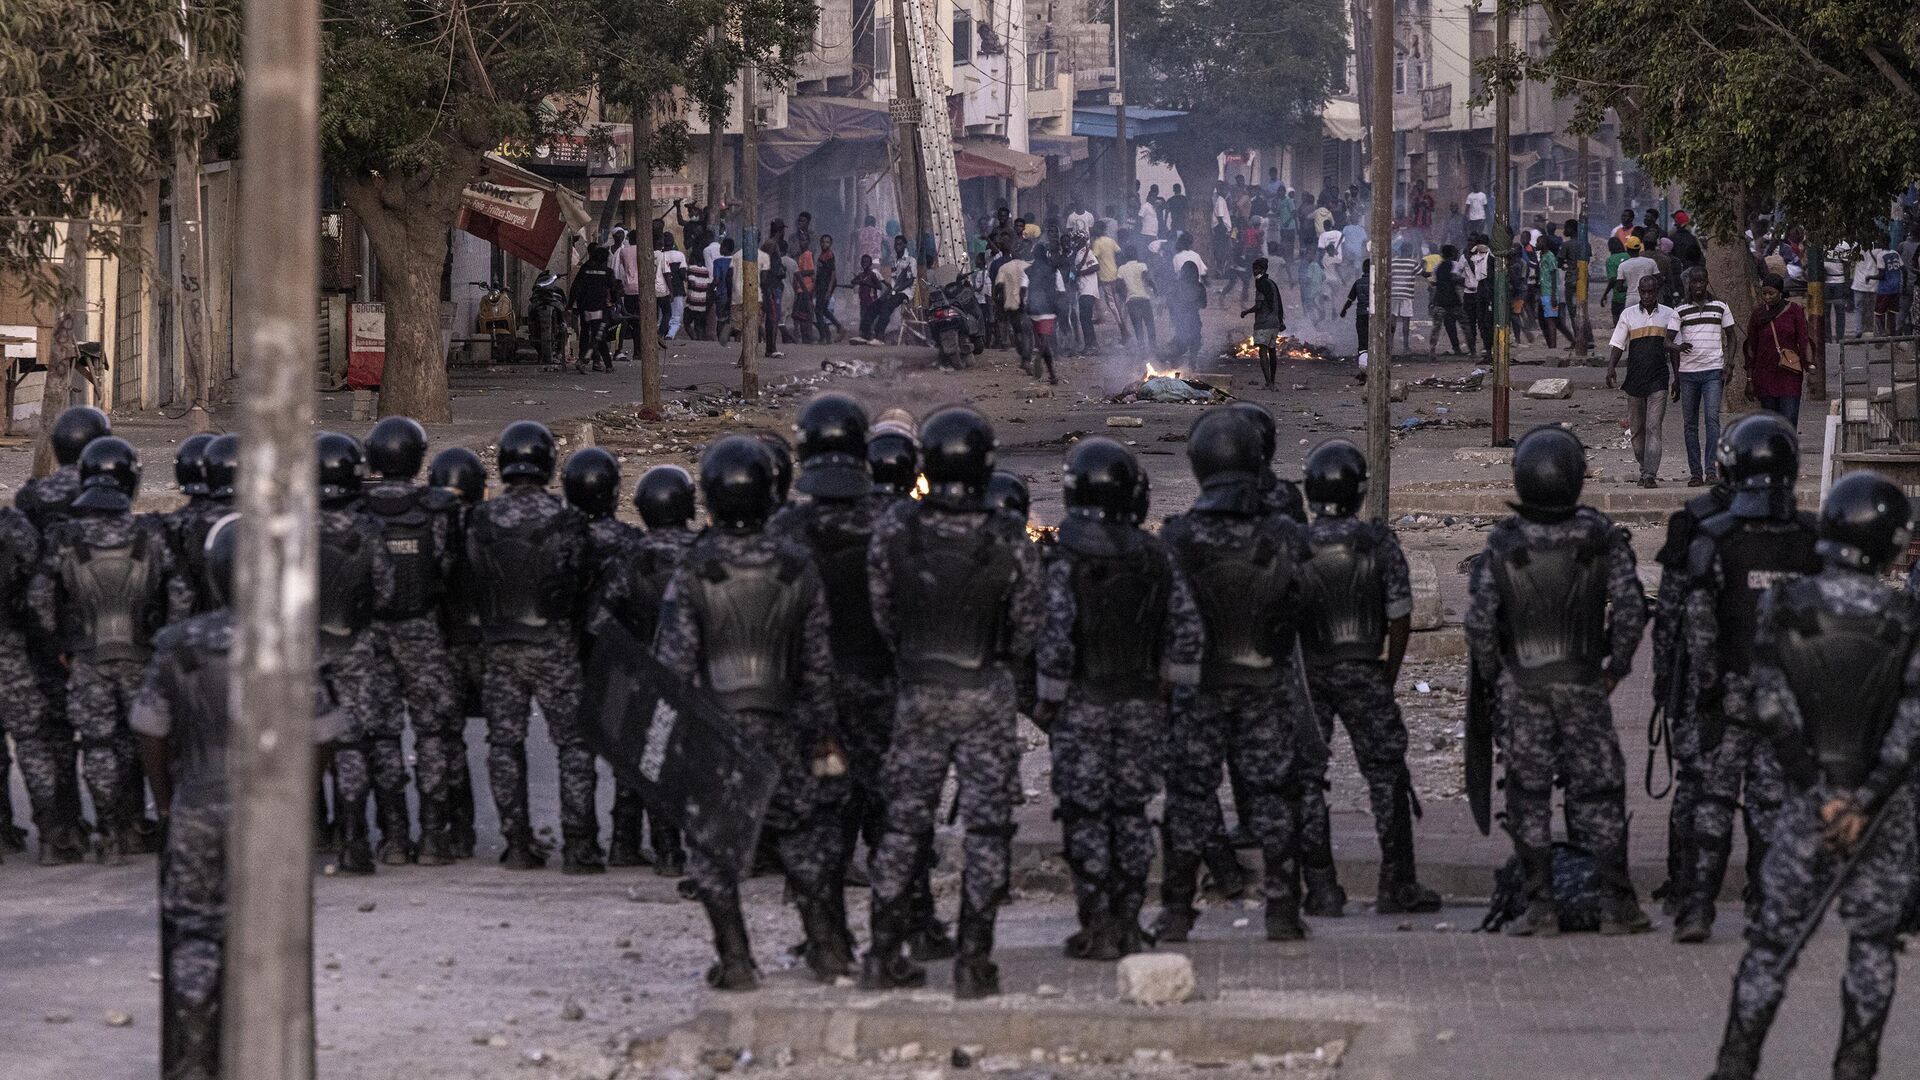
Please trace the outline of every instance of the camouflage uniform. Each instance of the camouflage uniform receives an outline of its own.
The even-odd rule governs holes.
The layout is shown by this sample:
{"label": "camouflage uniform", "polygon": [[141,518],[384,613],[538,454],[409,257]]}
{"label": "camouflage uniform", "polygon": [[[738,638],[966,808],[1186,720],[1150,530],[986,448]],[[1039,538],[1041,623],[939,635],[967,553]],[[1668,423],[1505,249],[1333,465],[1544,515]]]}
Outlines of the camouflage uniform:
{"label": "camouflage uniform", "polygon": [[[225,752],[228,731],[223,660],[232,645],[230,613],[223,609],[185,619],[160,631],[131,710],[128,725],[138,735],[167,743],[172,796],[166,845],[161,856],[160,907],[162,930],[162,1077],[166,1080],[199,1080],[219,1075],[219,1032],[226,909],[226,835],[230,813]],[[316,715],[313,737],[317,746],[344,735],[337,712]],[[206,685],[193,685],[197,674],[210,676]]]}
{"label": "camouflage uniform", "polygon": [[[46,745],[54,748],[56,759],[49,764],[56,782],[62,820],[76,824],[81,820],[80,782],[75,740],[67,705],[67,668],[61,663],[58,642],[46,634],[31,634],[27,646],[27,659],[46,705]],[[77,463],[58,466],[51,474],[27,481],[16,495],[13,507],[24,514],[42,542],[55,524],[70,517],[72,501],[82,489]]]}
{"label": "camouflage uniform", "polygon": [[[1331,744],[1336,716],[1344,724],[1368,793],[1382,855],[1380,879],[1383,886],[1395,886],[1415,880],[1411,811],[1411,783],[1406,764],[1408,734],[1382,660],[1327,659],[1304,647],[1307,678],[1321,741]],[[1392,530],[1380,522],[1351,517],[1322,516],[1308,527],[1309,545],[1364,542],[1376,553],[1382,587],[1386,622],[1410,617],[1413,604],[1406,558]],[[1302,862],[1310,869],[1332,866],[1328,801],[1327,759],[1320,755],[1301,754]]]}
{"label": "camouflage uniform", "polygon": [[197,613],[211,610],[215,603],[209,585],[204,579],[203,550],[206,539],[214,524],[234,510],[229,502],[213,499],[207,496],[192,496],[185,504],[160,515],[176,564],[193,589],[194,595],[193,611]]}
{"label": "camouflage uniform", "polygon": [[[1747,931],[1748,948],[1737,970],[1716,1077],[1751,1080],[1769,1026],[1785,991],[1786,972],[1777,970],[1844,862],[1824,841],[1820,809],[1830,798],[1851,797],[1870,812],[1877,808],[1886,818],[1858,855],[1850,877],[1837,895],[1839,913],[1849,932],[1840,1043],[1832,1075],[1839,1080],[1865,1080],[1877,1071],[1879,1038],[1893,1000],[1901,913],[1916,884],[1920,847],[1916,842],[1913,793],[1905,778],[1920,744],[1920,653],[1912,652],[1912,635],[1920,619],[1909,602],[1881,586],[1873,575],[1833,570],[1772,589],[1762,602],[1752,670],[1751,724],[1776,746],[1799,760],[1791,788],[1772,821],[1769,847],[1761,868],[1761,908]],[[1889,728],[1866,754],[1858,787],[1832,775],[1816,757],[1814,733],[1784,670],[1775,660],[1775,644],[1788,628],[1787,606],[1846,616],[1891,615],[1907,634],[1907,653],[1887,657],[1898,698]],[[1851,670],[1843,675],[1862,678],[1861,698],[1878,688],[1874,673]]]}
{"label": "camouflage uniform", "polygon": [[[1184,574],[1164,546],[1133,526],[1070,521],[1046,566],[1045,615],[1036,650],[1039,699],[1064,706],[1051,726],[1052,782],[1083,929],[1097,924],[1103,915],[1115,920],[1124,932],[1136,928],[1154,853],[1154,836],[1146,807],[1161,787],[1168,736],[1167,710],[1161,684],[1191,687],[1199,681],[1204,627]],[[1115,625],[1114,617],[1083,625],[1076,587],[1102,592],[1106,574],[1132,571],[1144,559],[1146,564],[1134,577],[1161,576],[1151,595],[1161,617],[1158,625]],[[1116,633],[1145,639],[1128,652],[1141,660],[1139,693],[1128,693],[1090,672],[1079,649]],[[1077,536],[1089,528],[1115,536],[1114,557],[1087,554]]]}
{"label": "camouflage uniform", "polygon": [[449,836],[457,857],[471,857],[474,843],[474,803],[466,729],[469,719],[483,715],[484,646],[464,551],[465,524],[471,508],[464,505],[449,510],[451,556],[447,591],[442,595],[439,615],[452,673],[452,696],[448,706],[449,722],[446,732],[446,777]]}
{"label": "camouflage uniform", "polygon": [[1662,888],[1670,907],[1676,907],[1693,874],[1694,853],[1693,830],[1702,783],[1698,728],[1689,706],[1690,694],[1674,694],[1676,674],[1685,687],[1684,623],[1686,606],[1688,552],[1703,520],[1726,509],[1729,497],[1718,490],[1695,498],[1669,518],[1667,535],[1655,558],[1663,568],[1652,615],[1653,693],[1656,707],[1664,709],[1669,747],[1675,766],[1670,803],[1667,881]]}
{"label": "camouflage uniform", "polygon": [[[735,568],[782,562],[802,568],[798,581],[804,614],[788,712],[739,707],[728,712],[740,740],[766,754],[779,768],[780,779],[761,826],[777,847],[792,893],[804,903],[825,893],[839,866],[837,815],[845,784],[812,776],[811,767],[815,746],[833,728],[832,665],[828,636],[829,617],[823,590],[806,548],[790,540],[764,533],[716,529],[705,530],[687,551],[668,585],[654,651],[659,662],[691,685],[706,686],[707,663],[716,642],[709,640],[694,603],[678,603],[675,598],[693,593],[706,567]],[[697,846],[690,853],[688,871],[706,905],[738,909],[738,880],[733,868],[709,860]]]}
{"label": "camouflage uniform", "polygon": [[[102,834],[112,841],[117,830],[137,825],[145,814],[138,748],[126,720],[150,648],[145,639],[171,619],[188,616],[194,599],[191,587],[177,570],[160,521],[155,516],[116,512],[79,512],[49,529],[37,572],[29,588],[28,603],[39,627],[70,656],[66,695],[70,720],[80,743],[86,781],[92,795]],[[73,598],[68,595],[71,552],[125,547],[143,545],[149,576],[144,625],[133,627],[133,646],[96,657]]]}
{"label": "camouflage uniform", "polygon": [[[46,831],[75,823],[66,819],[59,798],[59,760],[63,750],[71,761],[72,731],[56,729],[30,658],[25,598],[40,555],[39,538],[24,515],[10,508],[0,509],[0,696],[10,705],[0,718],[0,828],[13,829],[14,821],[8,777],[12,762],[7,753],[6,735],[12,735],[35,824],[45,840]],[[10,846],[13,836],[0,836],[0,850]]]}
{"label": "camouflage uniform", "polygon": [[532,701],[537,699],[558,752],[562,829],[566,838],[593,841],[597,836],[595,759],[577,723],[583,674],[574,628],[587,582],[587,527],[583,515],[537,486],[510,483],[500,495],[473,509],[469,517],[468,552],[472,558],[480,525],[517,530],[551,527],[542,580],[575,591],[559,598],[570,613],[568,622],[541,640],[497,640],[489,627],[483,682],[483,707],[488,727],[488,770],[503,832],[509,839],[529,832],[525,748]]}
{"label": "camouflage uniform", "polygon": [[[1293,679],[1282,673],[1290,666],[1294,636],[1290,613],[1295,606],[1297,586],[1291,577],[1303,554],[1303,531],[1286,515],[1262,509],[1260,517],[1197,510],[1168,519],[1161,538],[1171,541],[1207,620],[1208,658],[1199,687],[1174,692],[1165,820],[1168,861],[1191,867],[1224,826],[1217,792],[1223,763],[1238,769],[1245,820],[1263,849],[1267,898],[1276,909],[1298,899],[1297,839],[1299,804],[1296,710],[1302,708]],[[1230,611],[1231,598],[1219,596],[1220,611],[1209,609],[1194,561],[1204,553],[1228,557],[1265,548],[1284,571],[1284,596],[1256,611]],[[1269,620],[1269,647],[1277,650],[1269,680],[1253,686],[1208,679],[1219,632],[1231,622],[1255,622],[1262,617]],[[1190,897],[1169,887],[1168,909],[1190,906]]]}
{"label": "camouflage uniform", "polygon": [[[1627,870],[1624,762],[1609,707],[1609,688],[1627,675],[1645,622],[1645,604],[1628,535],[1599,512],[1583,506],[1573,517],[1550,525],[1512,516],[1503,521],[1472,569],[1465,629],[1475,668],[1496,687],[1499,739],[1505,755],[1506,827],[1524,864],[1531,853],[1543,859],[1550,851],[1552,790],[1557,778],[1566,786],[1565,812],[1568,838],[1592,854],[1612,898],[1631,901],[1633,893]],[[1574,547],[1605,550],[1604,585],[1610,612],[1600,676],[1585,682],[1565,681],[1526,689],[1506,667],[1505,642],[1521,629],[1508,624],[1492,566],[1497,545],[1511,542],[1527,552]]]}
{"label": "camouflage uniform", "polygon": [[[316,666],[318,692],[329,711],[336,710],[346,718],[333,758],[336,819],[343,814],[363,827],[368,796],[378,789],[383,804],[405,806],[406,773],[398,742],[398,733],[384,730],[379,716],[384,664],[373,629],[369,626],[354,634],[337,652],[328,650],[324,635]],[[330,538],[357,534],[358,543],[371,553],[371,611],[391,602],[394,591],[393,567],[385,552],[379,523],[354,506],[320,509],[318,529],[323,547]],[[323,579],[322,590],[336,586]]]}
{"label": "camouflage uniform", "polygon": [[1013,805],[1017,789],[1020,746],[1017,738],[1014,679],[1007,658],[1029,654],[1041,619],[1043,602],[1040,555],[1016,519],[1003,515],[961,511],[901,500],[876,521],[867,561],[874,624],[898,657],[904,623],[913,615],[896,605],[897,578],[915,571],[918,542],[944,547],[981,544],[988,535],[1011,560],[1012,581],[1003,598],[998,656],[964,685],[913,679],[902,671],[894,713],[894,736],[881,770],[886,802],[886,832],[871,859],[875,920],[907,918],[912,886],[926,868],[936,812],[950,763],[959,776],[959,813],[965,828],[962,910],[988,925],[1009,888]]}

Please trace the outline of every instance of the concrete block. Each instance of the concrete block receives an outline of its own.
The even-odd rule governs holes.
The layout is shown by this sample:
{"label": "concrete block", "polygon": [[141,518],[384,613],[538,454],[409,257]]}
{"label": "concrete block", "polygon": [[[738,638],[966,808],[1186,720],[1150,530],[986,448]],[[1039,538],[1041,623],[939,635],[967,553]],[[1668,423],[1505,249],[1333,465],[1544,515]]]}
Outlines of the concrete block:
{"label": "concrete block", "polygon": [[1505,465],[1511,461],[1512,453],[1511,448],[1456,448],[1453,452],[1453,459],[1459,462],[1484,466]]}
{"label": "concrete block", "polygon": [[1527,398],[1541,400],[1563,400],[1571,397],[1572,390],[1570,380],[1563,378],[1538,379],[1531,384],[1525,392]]}
{"label": "concrete block", "polygon": [[1117,983],[1120,999],[1133,1004],[1152,1005],[1173,1004],[1189,1000],[1195,991],[1195,977],[1192,963],[1186,956],[1176,953],[1139,953],[1124,958],[1117,965]]}
{"label": "concrete block", "polygon": [[1430,555],[1420,551],[1406,551],[1413,598],[1411,624],[1413,631],[1436,630],[1443,624],[1444,610],[1441,599],[1437,570]]}
{"label": "concrete block", "polygon": [[1389,402],[1406,402],[1409,397],[1409,385],[1404,381],[1394,381],[1390,383],[1389,394]]}

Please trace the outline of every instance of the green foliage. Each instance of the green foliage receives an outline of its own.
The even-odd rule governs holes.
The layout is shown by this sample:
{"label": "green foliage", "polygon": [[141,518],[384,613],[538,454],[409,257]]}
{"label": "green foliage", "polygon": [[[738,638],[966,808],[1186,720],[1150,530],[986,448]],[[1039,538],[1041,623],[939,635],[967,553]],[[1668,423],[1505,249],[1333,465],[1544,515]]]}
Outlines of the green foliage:
{"label": "green foliage", "polygon": [[[232,83],[237,36],[236,6],[226,0],[207,0],[182,6],[179,0],[5,0],[0,3],[0,179],[0,213],[19,216],[0,220],[0,269],[16,273],[36,295],[51,300],[58,285],[40,271],[58,231],[54,222],[19,218],[138,218],[151,177],[171,170],[175,141],[196,139],[206,126],[207,101]],[[119,230],[94,229],[93,248],[110,253],[121,251]],[[190,63],[178,45],[183,31],[194,44],[196,58]]]}
{"label": "green foliage", "polygon": [[1543,61],[1515,66],[1578,99],[1581,121],[1590,127],[1610,108],[1617,111],[1629,146],[1657,182],[1683,184],[1689,205],[1712,233],[1724,237],[1736,235],[1751,213],[1776,209],[1822,240],[1871,238],[1895,194],[1920,175],[1920,4],[1911,0],[1553,0],[1547,5],[1555,23],[1555,49]]}
{"label": "green foliage", "polygon": [[1129,102],[1189,112],[1179,133],[1145,139],[1157,160],[1175,161],[1294,139],[1317,129],[1321,109],[1344,69],[1348,51],[1346,5],[1339,0],[1249,3],[1244,0],[1121,0],[1126,88]]}

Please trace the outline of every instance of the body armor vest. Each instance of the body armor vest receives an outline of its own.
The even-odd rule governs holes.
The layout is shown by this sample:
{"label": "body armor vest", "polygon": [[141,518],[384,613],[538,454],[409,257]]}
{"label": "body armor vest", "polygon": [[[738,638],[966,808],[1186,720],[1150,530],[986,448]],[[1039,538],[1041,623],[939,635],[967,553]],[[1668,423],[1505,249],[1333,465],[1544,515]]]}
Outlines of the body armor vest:
{"label": "body armor vest", "polygon": [[186,521],[181,529],[180,540],[185,567],[193,585],[196,614],[210,611],[218,606],[212,581],[207,567],[205,545],[214,525],[231,511],[230,504],[222,502],[208,502],[204,508]]}
{"label": "body armor vest", "polygon": [[172,681],[182,696],[174,714],[169,740],[174,765],[175,807],[202,807],[222,805],[229,801],[226,756],[229,726],[228,700],[231,630],[222,629],[206,645],[173,649],[168,659]]}
{"label": "body armor vest", "polygon": [[891,656],[873,621],[868,578],[867,552],[872,530],[832,524],[813,516],[807,523],[806,536],[815,551],[830,613],[832,654],[838,671],[874,679],[891,673]]}
{"label": "body armor vest", "polygon": [[1154,698],[1158,693],[1162,655],[1161,645],[1173,583],[1163,553],[1155,545],[1141,545],[1133,554],[1109,559],[1074,555],[1071,584],[1076,614],[1073,635],[1076,689],[1084,698],[1095,703]]}
{"label": "body armor vest", "polygon": [[1384,567],[1375,537],[1370,533],[1339,540],[1310,541],[1309,558],[1300,566],[1304,616],[1301,625],[1302,644],[1309,659],[1324,661],[1369,661],[1380,657],[1386,634]]}
{"label": "body armor vest", "polygon": [[1786,627],[1774,640],[1774,657],[1794,696],[1803,720],[1801,736],[1827,784],[1843,788],[1857,787],[1867,779],[1878,762],[1881,744],[1892,724],[1903,693],[1904,672],[1914,641],[1911,615],[1902,616],[1903,603],[1873,615],[1842,615],[1822,610],[1815,589],[1793,589],[1780,612]]}
{"label": "body armor vest", "polygon": [[514,527],[497,526],[484,515],[475,515],[467,540],[467,551],[481,631],[487,642],[548,642],[564,639],[571,631],[571,608],[574,585],[557,569],[551,550],[560,531],[561,517]]}
{"label": "body armor vest", "polygon": [[1502,609],[1502,650],[1506,668],[1521,688],[1534,689],[1563,684],[1587,684],[1599,679],[1608,650],[1607,627],[1609,529],[1597,527],[1586,537],[1571,539],[1557,546],[1528,548],[1518,526],[1506,526],[1496,533],[1489,554],[1492,576]]}
{"label": "body armor vest", "polygon": [[1814,549],[1818,527],[1804,514],[1788,520],[1744,519],[1720,514],[1703,525],[1703,533],[1711,539],[1722,568],[1722,586],[1716,599],[1717,651],[1721,673],[1748,674],[1751,664],[1751,647],[1757,628],[1757,612],[1760,595],[1773,585],[1818,573],[1822,564]]}
{"label": "body armor vest", "polygon": [[345,652],[372,622],[374,602],[373,568],[375,553],[370,543],[355,528],[340,529],[322,529],[320,545],[318,645],[322,656],[333,656]]}
{"label": "body armor vest", "polygon": [[892,587],[898,633],[897,673],[904,682],[984,686],[1004,651],[1003,632],[1018,564],[1004,539],[987,526],[987,520],[970,539],[929,537],[918,507],[906,519],[903,551],[894,552]]}
{"label": "body armor vest", "polygon": [[795,701],[809,597],[803,576],[805,564],[787,557],[756,565],[730,565],[716,557],[704,559],[690,579],[688,602],[702,635],[704,678],[716,699],[731,712],[746,710],[785,713]]}
{"label": "body armor vest", "polygon": [[408,489],[400,492],[377,491],[369,493],[365,500],[366,509],[380,523],[384,548],[394,571],[394,594],[391,602],[376,613],[383,619],[400,620],[423,616],[432,610],[443,588],[439,570],[440,552],[435,545],[433,513],[424,505],[420,490]]}
{"label": "body armor vest", "polygon": [[1680,511],[1674,513],[1669,519],[1667,536],[1655,557],[1666,571],[1682,573],[1686,570],[1691,545],[1706,520],[1726,511],[1730,497],[1709,493],[1690,498]]}
{"label": "body armor vest", "polygon": [[150,654],[151,615],[163,584],[147,532],[137,530],[126,542],[113,546],[93,546],[82,540],[67,546],[62,554],[60,572],[72,617],[68,645],[71,653],[97,661],[145,661]]}
{"label": "body armor vest", "polygon": [[1294,642],[1294,628],[1284,609],[1296,572],[1274,538],[1264,530],[1257,531],[1252,544],[1243,548],[1216,547],[1195,541],[1183,519],[1168,523],[1167,534],[1187,573],[1204,626],[1205,642],[1200,685],[1206,689],[1233,687],[1272,687],[1281,682]]}

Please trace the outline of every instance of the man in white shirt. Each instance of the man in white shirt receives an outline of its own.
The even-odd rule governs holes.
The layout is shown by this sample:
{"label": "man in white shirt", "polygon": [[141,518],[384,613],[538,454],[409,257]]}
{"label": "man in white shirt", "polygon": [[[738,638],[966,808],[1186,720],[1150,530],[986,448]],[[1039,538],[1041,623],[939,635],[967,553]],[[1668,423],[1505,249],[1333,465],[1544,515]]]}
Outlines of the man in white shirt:
{"label": "man in white shirt", "polygon": [[1630,302],[1639,295],[1639,285],[1642,279],[1650,276],[1659,277],[1659,264],[1645,252],[1643,245],[1638,237],[1629,237],[1625,244],[1631,256],[1619,267],[1619,276],[1624,286],[1624,295]]}
{"label": "man in white shirt", "polygon": [[1470,232],[1482,232],[1485,228],[1489,198],[1485,191],[1474,190],[1465,197],[1466,215]]}
{"label": "man in white shirt", "polygon": [[1884,251],[1877,246],[1861,250],[1852,268],[1851,288],[1857,315],[1856,336],[1864,336],[1872,322],[1875,297],[1884,262]]}
{"label": "man in white shirt", "polygon": [[1615,324],[1610,343],[1606,385],[1612,389],[1616,384],[1616,369],[1624,355],[1628,370],[1621,388],[1628,398],[1632,450],[1639,467],[1641,488],[1656,488],[1662,448],[1662,431],[1670,387],[1679,354],[1672,340],[1679,327],[1674,310],[1659,303],[1660,285],[1657,274],[1640,278],[1637,304],[1626,307]]}
{"label": "man in white shirt", "polygon": [[1078,232],[1084,235],[1090,234],[1094,220],[1094,215],[1075,200],[1069,206],[1069,213],[1066,219],[1068,230]]}
{"label": "man in white shirt", "polygon": [[[1709,296],[1705,269],[1694,266],[1683,275],[1686,299],[1676,311],[1679,354],[1676,391],[1682,410],[1684,438],[1689,466],[1689,487],[1716,483],[1714,449],[1718,444],[1720,428],[1719,416],[1723,397],[1725,356],[1729,353],[1735,323],[1727,304]],[[1704,416],[1704,440],[1701,430]]]}
{"label": "man in white shirt", "polygon": [[660,337],[665,341],[679,336],[684,310],[684,273],[687,263],[684,255],[672,242],[670,238],[663,237],[661,246],[655,253],[656,286],[655,293],[657,303],[661,308]]}
{"label": "man in white shirt", "polygon": [[1227,195],[1228,189],[1225,183],[1217,183],[1213,200],[1213,224],[1231,229],[1232,223],[1230,204]]}

